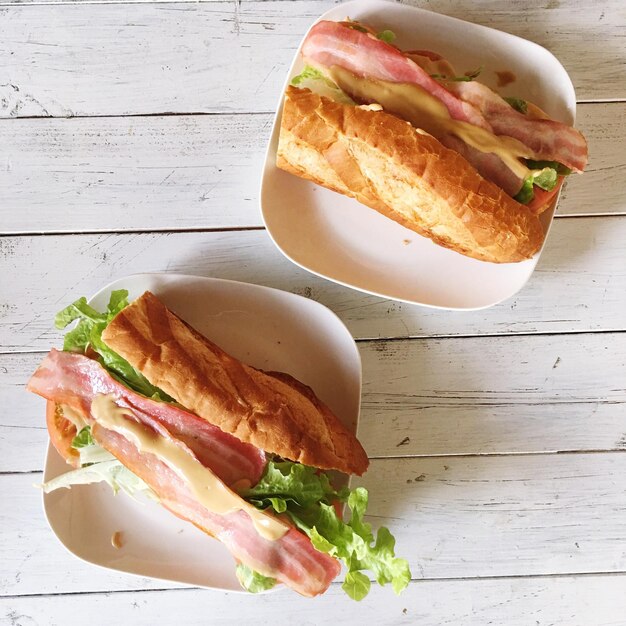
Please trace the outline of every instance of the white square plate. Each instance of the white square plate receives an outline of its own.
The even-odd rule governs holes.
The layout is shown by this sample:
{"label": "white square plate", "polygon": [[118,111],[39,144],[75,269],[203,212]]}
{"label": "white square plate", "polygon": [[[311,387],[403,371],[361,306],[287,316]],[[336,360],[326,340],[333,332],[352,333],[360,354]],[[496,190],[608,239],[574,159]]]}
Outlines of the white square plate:
{"label": "white square plate", "polygon": [[[361,364],[359,352],[351,335],[335,314],[321,304],[293,294],[265,287],[231,281],[182,275],[142,274],[115,281],[98,292],[90,301],[96,308],[105,309],[111,289],[126,288],[132,300],[148,289],[160,297],[172,310],[229,353],[258,368],[289,373],[314,389],[317,394],[354,433],[360,409],[361,383]],[[235,591],[242,590],[236,578],[234,560],[222,545],[190,524],[179,519],[152,501],[138,502],[122,493],[115,497],[107,484],[93,484],[58,490],[43,496],[44,509],[50,526],[58,538],[71,553],[88,562],[120,571],[204,587]],[[45,482],[70,469],[54,448],[49,444],[44,473]],[[121,531],[124,545],[119,549],[112,547],[111,538],[116,531]]]}
{"label": "white square plate", "polygon": [[[531,259],[520,263],[500,265],[474,260],[441,247],[353,200],[278,169],[275,162],[282,109],[282,92],[265,161],[261,189],[261,208],[267,230],[281,252],[299,266],[329,280],[382,297],[439,308],[469,310],[488,307],[514,295],[528,280],[538,261],[541,250]],[[569,76],[556,58],[539,45],[500,31],[401,4],[374,0],[356,0],[332,8],[318,19],[339,21],[348,17],[365,22],[379,30],[390,29],[397,35],[396,44],[403,49],[429,49],[445,56],[459,73],[484,67],[480,80],[495,89],[496,71],[513,71],[516,81],[499,92],[506,96],[517,96],[534,102],[557,120],[573,125],[575,114],[575,93]],[[283,91],[302,66],[298,49]],[[541,216],[546,235],[554,214],[556,203]]]}

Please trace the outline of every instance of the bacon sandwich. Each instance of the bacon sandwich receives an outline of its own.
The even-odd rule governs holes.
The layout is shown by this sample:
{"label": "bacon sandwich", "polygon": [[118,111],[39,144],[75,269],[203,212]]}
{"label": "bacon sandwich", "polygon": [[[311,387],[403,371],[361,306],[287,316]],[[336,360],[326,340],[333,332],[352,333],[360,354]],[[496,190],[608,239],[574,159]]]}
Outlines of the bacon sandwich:
{"label": "bacon sandwich", "polygon": [[[102,480],[133,495],[143,493],[223,543],[237,562],[237,575],[243,587],[256,593],[281,583],[308,597],[323,593],[340,571],[342,561],[348,566],[343,589],[357,600],[369,591],[370,579],[362,570],[372,569],[379,584],[390,582],[398,593],[411,580],[407,562],[394,556],[394,539],[386,528],[380,528],[376,538],[362,518],[368,499],[364,488],[336,490],[324,470],[361,475],[368,468],[368,458],[360,443],[310,388],[285,373],[265,372],[243,363],[186,324],[149,291],[129,305],[125,290],[112,292],[107,312],[99,313],[82,298],[56,315],[59,329],[78,319],[78,325],[65,336],[64,351],[52,349],[30,379],[27,389],[47,399],[47,425],[51,441],[59,453],[74,469],[44,484],[45,491]],[[344,521],[339,512],[343,503],[351,515]]]}
{"label": "bacon sandwich", "polygon": [[539,107],[518,98],[506,100],[476,79],[480,70],[457,77],[453,66],[435,52],[424,50],[402,51],[391,43],[393,32],[377,33],[362,23],[321,21],[311,29],[301,48],[305,69],[290,84],[285,95],[277,155],[277,167],[353,198],[440,245],[477,259],[498,263],[517,262],[533,257],[543,242],[544,230],[538,216],[551,205],[567,174],[584,170],[587,160],[587,142],[577,130],[549,118]]}

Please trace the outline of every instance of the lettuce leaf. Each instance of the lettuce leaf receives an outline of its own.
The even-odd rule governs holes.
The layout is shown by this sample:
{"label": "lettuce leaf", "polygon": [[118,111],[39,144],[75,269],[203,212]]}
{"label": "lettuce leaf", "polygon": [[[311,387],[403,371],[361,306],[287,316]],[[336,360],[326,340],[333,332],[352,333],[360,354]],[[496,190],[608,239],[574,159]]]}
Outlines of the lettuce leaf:
{"label": "lettuce leaf", "polygon": [[89,426],[84,426],[73,439],[71,443],[71,447],[78,449],[84,448],[96,444],[91,434],[91,430]]}
{"label": "lettuce leaf", "polygon": [[[245,495],[247,499],[261,503],[266,499],[276,496],[279,501],[290,501],[296,503],[305,508],[313,505],[322,500],[330,502],[339,495],[331,485],[327,475],[319,472],[316,468],[288,461],[280,461],[270,460],[260,481],[252,488],[246,490]],[[347,492],[342,492],[344,499],[347,498]]]}
{"label": "lettuce leaf", "polygon": [[125,466],[109,452],[96,443],[91,434],[91,426],[86,426],[73,438],[71,446],[79,452],[81,468],[67,472],[41,485],[42,489],[47,493],[62,488],[70,488],[74,485],[108,482],[115,495],[121,490],[133,497],[138,493],[142,493],[154,500],[158,500],[157,496],[146,483]]}
{"label": "lettuce leaf", "polygon": [[339,103],[354,105],[357,104],[350,98],[331,80],[319,70],[311,66],[306,65],[300,73],[292,79],[291,85],[301,88],[306,88],[321,96],[327,97]]}
{"label": "lettuce leaf", "polygon": [[534,176],[533,183],[537,186],[547,191],[551,191],[556,186],[558,179],[558,175],[555,169],[553,169],[550,167],[546,167],[540,171]]}
{"label": "lettuce leaf", "polygon": [[303,69],[301,73],[294,77],[291,82],[291,85],[296,86],[300,86],[304,81],[309,80],[318,80],[323,81],[329,84],[334,85],[321,71],[311,66],[306,65]]}
{"label": "lettuce leaf", "polygon": [[91,434],[91,426],[85,426],[80,431],[73,439],[71,443],[71,447],[77,450],[79,454],[81,467],[92,464],[116,459],[113,455],[96,443]]}
{"label": "lettuce leaf", "polygon": [[275,578],[267,577],[251,569],[242,563],[239,563],[236,568],[236,575],[242,587],[246,590],[252,593],[258,593],[273,588],[277,582]]}
{"label": "lettuce leaf", "polygon": [[[388,529],[381,527],[375,536],[370,525],[363,521],[368,501],[368,491],[361,487],[351,491],[347,489],[336,491],[332,486],[326,474],[320,473],[314,468],[287,461],[269,460],[265,473],[256,486],[241,493],[243,497],[260,509],[270,508],[289,517],[297,528],[309,536],[315,548],[343,561],[348,571],[342,588],[353,599],[360,600],[366,596],[370,588],[370,579],[361,572],[365,570],[372,572],[376,581],[382,586],[390,582],[398,595],[407,585],[411,576],[407,560],[395,557],[395,541]],[[350,514],[349,522],[340,518],[334,505],[337,501],[346,503]]]}
{"label": "lettuce leaf", "polygon": [[513,108],[517,111],[523,114],[527,114],[528,106],[526,101],[520,98],[512,97],[504,97],[503,99]]}
{"label": "lettuce leaf", "polygon": [[110,460],[94,463],[63,474],[45,483],[41,487],[45,493],[49,493],[60,488],[70,488],[74,485],[107,482],[115,494],[121,490],[133,497],[141,493],[153,499],[159,499],[146,483],[128,469],[118,460],[111,456]]}
{"label": "lettuce leaf", "polygon": [[108,347],[102,340],[102,333],[112,319],[124,308],[128,305],[128,290],[112,290],[106,312],[100,313],[88,304],[83,296],[59,312],[55,318],[55,325],[58,329],[62,329],[78,319],[78,325],[65,335],[63,348],[65,351],[85,353],[90,349],[98,353],[101,363],[116,379],[135,391],[145,396],[168,402],[173,402],[172,398],[164,392],[150,383],[144,376],[124,359]]}
{"label": "lettuce leaf", "polygon": [[396,36],[394,32],[390,30],[383,30],[377,34],[377,38],[380,40],[384,41],[386,43],[391,44],[396,38]]}
{"label": "lettuce leaf", "polygon": [[558,175],[557,170],[548,166],[541,169],[533,169],[529,175],[525,178],[521,189],[513,198],[523,204],[527,204],[533,200],[534,196],[534,185],[548,191],[552,191],[558,182]]}
{"label": "lettuce leaf", "polygon": [[531,169],[536,170],[547,168],[554,169],[558,175],[563,176],[569,175],[573,172],[571,169],[560,163],[555,161],[541,161],[527,160],[526,162],[528,167]]}

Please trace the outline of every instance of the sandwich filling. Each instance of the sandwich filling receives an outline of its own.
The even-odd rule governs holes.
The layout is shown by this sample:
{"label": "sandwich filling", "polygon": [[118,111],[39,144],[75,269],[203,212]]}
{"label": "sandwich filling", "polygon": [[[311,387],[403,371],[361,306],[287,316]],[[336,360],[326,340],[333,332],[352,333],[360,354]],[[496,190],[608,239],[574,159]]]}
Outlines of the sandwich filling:
{"label": "sandwich filling", "polygon": [[[95,310],[82,298],[57,314],[56,325],[61,328],[78,319],[78,325],[65,336],[64,351],[51,350],[31,379],[27,388],[49,400],[47,420],[51,441],[62,456],[77,469],[57,477],[42,486],[47,491],[79,484],[103,481],[136,497],[148,496],[221,541],[238,561],[237,576],[245,588],[256,593],[281,582],[309,597],[323,592],[338,574],[342,560],[348,569],[343,587],[350,597],[359,600],[369,592],[370,580],[363,572],[369,569],[380,584],[391,583],[397,594],[409,583],[410,573],[407,562],[394,556],[394,539],[385,527],[375,535],[363,518],[367,504],[367,490],[335,489],[326,474],[308,466],[278,458],[234,437],[180,406],[173,398],[148,382],[142,374],[103,343],[102,332],[119,312],[128,306],[127,291],[113,291],[105,314]],[[350,517],[345,521],[338,512],[339,504],[345,504]]]}
{"label": "sandwich filling", "polygon": [[583,136],[573,128],[550,119],[536,107],[518,99],[507,101],[489,88],[475,80],[480,70],[458,77],[451,65],[438,54],[428,51],[403,52],[391,44],[393,34],[388,31],[377,34],[360,23],[321,21],[313,27],[302,46],[302,55],[307,67],[291,82],[294,86],[307,88],[343,103],[376,104],[435,137],[445,146],[458,152],[477,169],[480,174],[500,187],[508,194],[537,212],[545,208],[570,171],[582,171],[586,165],[587,147]]}

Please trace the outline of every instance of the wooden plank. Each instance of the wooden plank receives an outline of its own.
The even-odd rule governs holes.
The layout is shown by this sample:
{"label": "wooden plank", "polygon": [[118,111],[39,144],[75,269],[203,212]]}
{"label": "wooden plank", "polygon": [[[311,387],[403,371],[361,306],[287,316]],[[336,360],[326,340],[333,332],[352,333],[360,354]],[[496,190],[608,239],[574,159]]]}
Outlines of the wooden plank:
{"label": "wooden plank", "polygon": [[[258,204],[258,188],[272,115],[221,115],[217,116],[187,116],[21,120],[0,123],[0,186],[3,200],[0,204],[0,228],[4,233],[97,231],[102,230],[165,230],[257,226],[263,225]],[[626,103],[581,105],[578,123],[590,142],[591,161],[587,173],[570,180],[559,206],[558,215],[605,214],[626,213],[626,190],[620,182],[626,174],[626,125],[620,122],[626,115]]]}
{"label": "wooden plank", "polygon": [[448,312],[407,305],[362,294],[318,278],[296,267],[279,253],[264,231],[157,234],[0,237],[0,345],[5,352],[46,350],[58,341],[59,335],[51,326],[54,314],[78,296],[93,293],[112,280],[132,273],[162,271],[212,276],[266,285],[305,295],[327,305],[338,314],[356,338],[374,338],[616,330],[625,329],[626,285],[626,256],[622,250],[626,236],[626,219],[622,217],[604,218],[564,218],[556,220],[542,258],[531,280],[516,297],[492,308],[474,312]]}
{"label": "wooden plank", "polygon": [[[435,340],[379,341],[360,344],[364,375],[360,435],[370,456],[429,455],[547,452],[569,450],[626,449],[626,334],[607,334],[472,338]],[[585,366],[581,368],[581,357],[584,353]]]}
{"label": "wooden plank", "polygon": [[[364,478],[355,482],[370,491],[369,519],[375,526],[388,525],[397,539],[397,552],[409,560],[414,578],[443,578],[561,574],[588,572],[609,573],[626,571],[626,553],[619,547],[626,530],[626,518],[616,513],[626,508],[626,493],[623,487],[623,476],[626,469],[626,453],[530,455],[500,457],[460,457],[375,460]],[[0,474],[0,495],[5,504],[0,515],[5,540],[0,568],[0,595],[40,594],[146,588],[148,582],[90,567],[65,554],[48,529],[40,508],[40,495],[30,486],[41,478],[39,474]],[[154,581],[152,587],[168,586]]]}
{"label": "wooden plank", "polygon": [[[626,173],[626,142],[620,139],[626,132],[626,105],[619,103],[604,105],[596,104],[579,104],[577,115],[577,125],[584,134],[588,142],[590,158],[586,172],[581,176],[577,175],[569,177],[562,193],[556,215],[595,214],[610,214],[626,212],[626,192],[621,191]],[[618,138],[619,145],[614,141]]]}
{"label": "wooden plank", "polygon": [[0,227],[3,232],[71,232],[109,230],[163,230],[255,226],[262,226],[257,196],[263,157],[271,120],[269,115],[222,115],[216,116],[188,116],[14,120],[0,124],[0,184],[2,191]]}
{"label": "wooden plank", "polygon": [[[626,613],[626,596],[623,592],[626,580],[623,574],[545,579],[522,578],[518,579],[436,581],[413,581],[399,598],[385,588],[374,587],[366,599],[358,603],[350,602],[337,584],[333,585],[324,596],[312,601],[285,590],[260,596],[238,595],[195,589],[104,594],[86,594],[0,599],[0,606],[13,624],[35,626],[83,626],[86,614],[92,626],[109,625],[114,616],[123,616],[135,626],[152,626],[156,623],[163,623],[164,616],[176,616],[176,620],[189,626],[205,626],[209,614],[212,626],[232,624],[232,615],[236,606],[237,618],[247,624],[300,623],[377,624],[381,625],[416,624],[423,626],[440,626],[444,624],[501,624],[505,614],[507,626],[549,625],[556,626],[617,626],[616,617]],[[315,613],[315,621],[303,621],[303,616]]]}
{"label": "wooden plank", "polygon": [[[597,334],[364,342],[359,344],[363,363],[364,381],[359,436],[370,457],[527,453],[626,449],[626,360],[626,333]],[[42,358],[42,353],[0,355],[0,401],[5,410],[0,430],[0,441],[4,451],[0,458],[0,472],[41,470],[47,441],[44,420],[44,403],[40,398],[24,393],[24,385]],[[585,354],[585,368],[580,367],[580,354]]]}
{"label": "wooden plank", "polygon": [[[334,4],[331,0],[304,0],[296,3],[277,1],[180,3],[9,5],[0,16],[0,56],[6,64],[0,89],[0,116],[75,116],[183,112],[272,111],[298,43],[312,21]],[[570,71],[580,101],[622,99],[626,97],[625,61],[626,43],[621,35],[626,21],[622,0],[589,3],[582,0],[526,6],[520,20],[520,9],[513,0],[494,6],[492,2],[460,3],[449,0],[445,3],[421,4],[455,16],[503,29],[547,46]],[[605,45],[597,46],[595,38],[600,28]]]}

